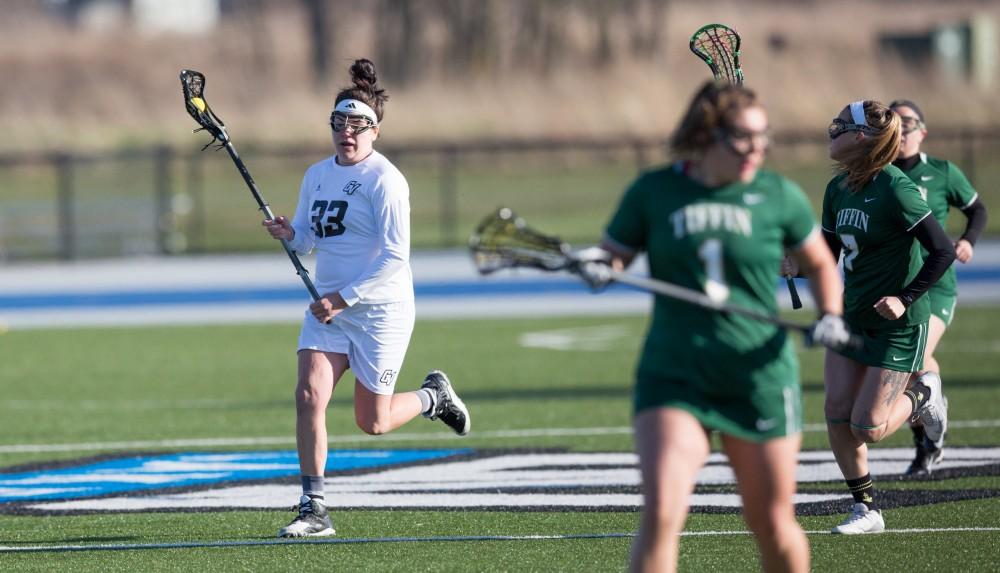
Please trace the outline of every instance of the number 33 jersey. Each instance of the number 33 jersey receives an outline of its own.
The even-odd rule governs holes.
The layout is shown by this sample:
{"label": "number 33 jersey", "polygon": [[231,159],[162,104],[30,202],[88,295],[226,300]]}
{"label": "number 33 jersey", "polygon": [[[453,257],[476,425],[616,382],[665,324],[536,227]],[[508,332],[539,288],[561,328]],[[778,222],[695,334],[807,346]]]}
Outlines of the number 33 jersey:
{"label": "number 33 jersey", "polygon": [[923,323],[929,319],[928,296],[917,299],[900,319],[891,322],[883,318],[872,308],[881,297],[897,295],[916,276],[922,265],[920,245],[908,232],[926,217],[931,216],[931,211],[916,185],[898,168],[888,165],[859,191],[851,192],[842,185],[846,175],[839,175],[828,183],[823,203],[822,226],[825,232],[836,234],[842,245],[845,288],[844,299],[845,317],[852,326],[859,328],[895,328]]}
{"label": "number 33 jersey", "polygon": [[[705,187],[684,173],[683,162],[642,175],[627,191],[606,229],[604,240],[626,252],[647,251],[651,276],[767,314],[777,314],[776,290],[784,249],[797,247],[817,230],[809,202],[796,184],[772,172],[761,170],[750,183],[736,182],[714,188]],[[656,296],[653,317],[639,369],[638,375],[691,380],[713,380],[716,390],[725,392],[724,385],[742,385],[757,374],[764,380],[782,383],[797,376],[793,350],[784,333],[774,325],[736,315],[712,311],[663,296]]]}
{"label": "number 33 jersey", "polygon": [[409,187],[402,173],[377,151],[353,166],[338,165],[333,156],[311,166],[304,175],[297,209],[292,224],[296,234],[290,246],[298,252],[307,254],[315,249],[317,254],[315,282],[319,293],[339,292],[350,306],[356,303],[379,304],[413,299],[412,275],[409,263],[410,246]]}

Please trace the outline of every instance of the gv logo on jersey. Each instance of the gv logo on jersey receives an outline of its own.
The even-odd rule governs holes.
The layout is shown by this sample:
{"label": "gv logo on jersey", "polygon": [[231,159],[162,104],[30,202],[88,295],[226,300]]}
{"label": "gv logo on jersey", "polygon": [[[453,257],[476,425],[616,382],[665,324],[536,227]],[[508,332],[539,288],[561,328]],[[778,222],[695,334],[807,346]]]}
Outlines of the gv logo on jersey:
{"label": "gv logo on jersey", "polygon": [[384,385],[390,385],[396,377],[397,371],[392,370],[388,369],[381,374],[379,382]]}
{"label": "gv logo on jersey", "polygon": [[349,181],[343,189],[343,193],[348,195],[352,195],[360,188],[361,184],[354,180]]}

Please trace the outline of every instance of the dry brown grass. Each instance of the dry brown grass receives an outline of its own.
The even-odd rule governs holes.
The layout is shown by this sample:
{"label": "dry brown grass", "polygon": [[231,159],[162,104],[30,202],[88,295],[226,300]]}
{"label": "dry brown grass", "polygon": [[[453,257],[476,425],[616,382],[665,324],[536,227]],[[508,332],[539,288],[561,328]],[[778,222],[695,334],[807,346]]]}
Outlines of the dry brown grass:
{"label": "dry brown grass", "polygon": [[[879,31],[923,31],[938,23],[958,21],[978,12],[990,14],[1000,26],[1000,2],[743,1],[674,1],[663,24],[667,47],[654,61],[618,61],[601,71],[574,60],[544,80],[518,69],[517,62],[501,59],[500,70],[467,78],[448,78],[439,67],[429,65],[423,80],[403,89],[393,86],[383,136],[394,140],[451,140],[482,137],[592,136],[613,139],[631,135],[660,136],[670,132],[694,87],[709,76],[707,68],[687,51],[687,36],[705,22],[721,21],[736,27],[744,37],[743,62],[749,85],[760,92],[771,111],[774,127],[823,130],[826,120],[852,99],[910,97],[921,102],[933,126],[1000,125],[994,90],[984,91],[931,75],[919,76],[876,51]],[[323,143],[328,138],[325,121],[336,86],[316,90],[309,80],[305,22],[296,2],[287,2],[284,10],[270,14],[263,39],[251,36],[248,20],[235,18],[210,37],[142,36],[132,31],[84,32],[27,16],[29,10],[13,11],[0,22],[0,87],[0,151],[63,148],[103,148],[162,141],[192,145],[191,122],[183,110],[176,73],[185,66],[207,74],[209,99],[238,141]],[[336,70],[346,80],[346,67],[353,58],[374,54],[375,33],[366,9],[342,17],[352,25],[338,28]],[[571,39],[582,46],[592,40],[587,22],[571,21]],[[784,36],[788,48],[778,53],[767,46],[772,33]],[[440,43],[431,52],[427,61],[448,61]],[[612,41],[619,45],[628,40],[616,25]]]}

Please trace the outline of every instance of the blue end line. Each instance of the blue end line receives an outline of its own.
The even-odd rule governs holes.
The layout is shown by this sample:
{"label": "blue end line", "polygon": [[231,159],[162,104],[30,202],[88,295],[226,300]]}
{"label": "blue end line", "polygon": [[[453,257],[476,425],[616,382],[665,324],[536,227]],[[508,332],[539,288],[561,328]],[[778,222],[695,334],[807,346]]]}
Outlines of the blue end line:
{"label": "blue end line", "polygon": [[[74,308],[88,308],[159,307],[186,304],[246,304],[276,302],[308,302],[308,296],[304,288],[281,287],[248,289],[217,288],[185,290],[117,290],[87,293],[69,293],[29,295],[23,294],[0,295],[0,310],[28,310]],[[465,296],[586,294],[590,289],[578,279],[567,278],[554,280],[487,280],[423,283],[415,285],[416,298],[444,298]],[[958,283],[1000,282],[1000,268],[965,270],[958,273]],[[626,291],[636,289],[622,285],[612,285],[609,290]],[[806,282],[799,280],[800,288],[806,288]],[[781,287],[784,280],[775,282]]]}

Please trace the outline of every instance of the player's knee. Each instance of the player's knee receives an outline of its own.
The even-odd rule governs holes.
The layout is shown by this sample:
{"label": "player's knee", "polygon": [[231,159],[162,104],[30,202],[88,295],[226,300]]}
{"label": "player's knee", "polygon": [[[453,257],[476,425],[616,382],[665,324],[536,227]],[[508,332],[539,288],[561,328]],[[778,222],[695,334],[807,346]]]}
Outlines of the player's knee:
{"label": "player's knee", "polygon": [[295,391],[295,398],[297,410],[301,412],[317,410],[322,407],[323,401],[320,393],[313,388],[305,385],[300,384]]}
{"label": "player's knee", "polygon": [[880,442],[885,436],[885,425],[881,425],[876,427],[860,427],[852,426],[851,430],[855,437],[859,440],[870,444]]}
{"label": "player's knee", "polygon": [[778,532],[780,528],[780,523],[766,517],[754,520],[748,520],[748,526],[761,544],[771,544],[778,536]]}
{"label": "player's knee", "polygon": [[669,503],[659,503],[647,499],[643,509],[646,528],[654,535],[667,534],[674,532],[678,532],[682,529],[684,522],[684,517],[683,512],[679,513],[674,505]]}
{"label": "player's knee", "polygon": [[764,543],[770,543],[783,536],[783,532],[797,526],[794,514],[783,505],[772,505],[763,511],[753,513],[745,511],[748,525],[758,539]]}
{"label": "player's knee", "polygon": [[371,435],[382,435],[389,432],[390,428],[388,423],[375,417],[363,416],[356,416],[356,424],[364,433]]}

